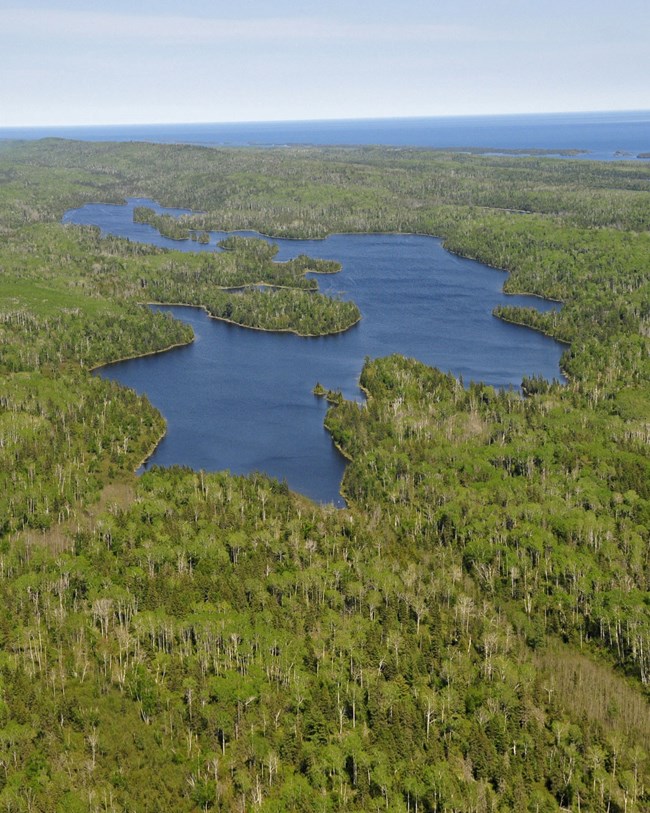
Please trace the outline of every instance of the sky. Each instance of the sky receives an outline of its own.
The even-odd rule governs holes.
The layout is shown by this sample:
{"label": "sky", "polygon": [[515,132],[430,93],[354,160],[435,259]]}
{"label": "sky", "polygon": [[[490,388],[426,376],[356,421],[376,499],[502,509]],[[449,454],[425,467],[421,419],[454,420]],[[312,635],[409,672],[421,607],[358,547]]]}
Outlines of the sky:
{"label": "sky", "polygon": [[646,0],[359,0],[251,0],[110,0],[0,0],[0,127],[25,126],[293,120],[650,109],[650,3]]}

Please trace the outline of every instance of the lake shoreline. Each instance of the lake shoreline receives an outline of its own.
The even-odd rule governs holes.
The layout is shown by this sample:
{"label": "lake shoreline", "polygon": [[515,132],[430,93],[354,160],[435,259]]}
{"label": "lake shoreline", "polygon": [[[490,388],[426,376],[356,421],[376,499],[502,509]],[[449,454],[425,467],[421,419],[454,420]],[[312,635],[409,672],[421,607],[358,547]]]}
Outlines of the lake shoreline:
{"label": "lake shoreline", "polygon": [[86,368],[87,372],[92,373],[100,369],[132,360],[153,356],[165,353],[177,348],[186,347],[190,345],[196,340],[194,336],[186,342],[178,342],[170,345],[163,348],[125,356],[117,359],[98,363],[90,367]]}
{"label": "lake shoreline", "polygon": [[541,328],[528,324],[524,322],[498,315],[493,313],[492,315],[496,318],[506,323],[525,328],[535,331],[567,347],[571,347],[571,342],[566,340],[560,339],[544,330]]}
{"label": "lake shoreline", "polygon": [[167,421],[163,418],[165,422],[165,426],[162,432],[152,445],[151,449],[149,451],[143,458],[138,465],[134,467],[133,472],[137,475],[138,470],[144,467],[156,452],[160,444],[167,435]]}
{"label": "lake shoreline", "polygon": [[[468,381],[483,381],[500,389],[520,388],[522,379],[530,375],[566,382],[558,362],[563,345],[528,325],[515,323],[521,337],[497,326],[507,320],[493,318],[492,307],[507,304],[548,310],[555,307],[541,296],[527,297],[503,292],[505,270],[450,251],[441,237],[423,232],[356,232],[334,232],[312,242],[278,238],[280,264],[304,254],[341,263],[340,271],[319,275],[325,296],[344,288],[363,312],[363,316],[330,333],[300,332],[300,328],[256,326],[211,313],[207,304],[146,298],[147,290],[141,292],[140,305],[171,312],[176,318],[192,325],[202,346],[186,354],[170,354],[170,362],[129,366],[102,374],[146,394],[167,420],[167,430],[141,465],[184,465],[203,470],[263,471],[314,501],[340,506],[347,498],[343,472],[350,458],[323,424],[324,409],[304,402],[315,380],[324,381],[347,400],[368,402],[369,395],[358,383],[364,358],[376,358],[399,353]],[[144,239],[131,226],[129,205],[105,214],[109,233],[135,241]],[[101,206],[77,216],[80,223],[104,224]],[[163,353],[170,347],[92,366],[107,370],[119,361]],[[166,242],[153,230],[149,239],[164,249]],[[305,342],[301,339],[326,339],[329,335],[333,343]],[[256,339],[246,330],[276,338]],[[240,330],[215,329],[219,322]],[[193,243],[187,250],[211,251]]]}
{"label": "lake shoreline", "polygon": [[[335,331],[331,331],[327,333],[313,334],[300,333],[294,329],[286,328],[269,328],[257,327],[240,323],[225,317],[217,316],[209,312],[206,306],[202,305],[195,305],[190,303],[178,302],[171,303],[165,302],[147,301],[149,302],[139,303],[147,306],[166,307],[179,307],[196,308],[205,312],[209,318],[244,329],[267,333],[286,334],[294,335],[303,338],[324,338],[341,334],[347,332],[360,323],[363,317],[361,316],[348,326]],[[154,351],[157,352],[166,352],[164,351]],[[148,353],[144,355],[152,355]]]}

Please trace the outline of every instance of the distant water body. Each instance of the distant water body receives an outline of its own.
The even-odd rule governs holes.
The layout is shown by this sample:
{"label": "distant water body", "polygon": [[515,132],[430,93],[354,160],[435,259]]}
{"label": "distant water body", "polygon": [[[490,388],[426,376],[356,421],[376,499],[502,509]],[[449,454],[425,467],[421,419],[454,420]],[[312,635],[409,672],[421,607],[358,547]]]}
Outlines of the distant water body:
{"label": "distant water body", "polygon": [[205,146],[372,145],[436,148],[507,150],[584,150],[576,157],[594,160],[636,160],[640,153],[650,153],[650,111],[444,117],[402,118],[244,123],[158,124],[70,127],[0,128],[0,139],[32,139],[55,137],[93,141],[145,141],[157,143],[179,143]]}

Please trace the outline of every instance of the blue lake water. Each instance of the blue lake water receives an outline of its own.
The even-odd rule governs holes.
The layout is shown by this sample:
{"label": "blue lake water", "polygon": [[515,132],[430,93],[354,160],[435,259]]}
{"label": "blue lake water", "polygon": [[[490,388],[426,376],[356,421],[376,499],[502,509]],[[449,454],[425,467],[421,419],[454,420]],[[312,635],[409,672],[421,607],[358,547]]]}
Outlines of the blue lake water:
{"label": "blue lake water", "polygon": [[46,127],[0,128],[0,139],[29,139],[56,137],[94,141],[145,141],[161,143],[181,143],[208,146],[274,146],[302,144],[317,145],[377,145],[446,148],[490,148],[494,150],[574,149],[587,151],[579,158],[598,160],[636,159],[639,153],[650,153],[650,111],[624,111],[514,115],[468,116],[309,121],[94,126],[78,127]]}
{"label": "blue lake water", "polygon": [[[499,302],[547,309],[558,306],[531,296],[506,296],[502,291],[505,273],[446,252],[437,238],[411,235],[333,235],[323,241],[272,240],[279,246],[278,261],[304,254],[341,261],[344,269],[338,274],[317,277],[322,291],[354,299],[362,311],[362,321],[348,332],[331,337],[309,338],[247,330],[211,319],[198,308],[164,307],[193,325],[197,339],[192,345],[161,354],[104,367],[100,374],[145,393],[167,418],[169,431],[149,462],[161,465],[183,464],[198,468],[246,473],[258,470],[287,481],[291,488],[320,501],[342,505],[339,488],[345,464],[322,425],[327,405],[311,393],[316,381],[353,399],[362,399],[357,382],[365,356],[378,357],[398,352],[463,377],[464,381],[481,380],[498,387],[519,387],[523,375],[540,374],[548,379],[561,378],[558,364],[564,346],[536,332],[500,321],[491,312]],[[92,204],[67,213],[63,222],[98,225],[107,233],[183,251],[213,251],[224,233],[213,233],[209,245],[166,239],[150,226],[132,223],[133,206],[150,205],[158,211],[177,215],[184,210],[164,209],[151,201],[131,199],[126,206]]]}

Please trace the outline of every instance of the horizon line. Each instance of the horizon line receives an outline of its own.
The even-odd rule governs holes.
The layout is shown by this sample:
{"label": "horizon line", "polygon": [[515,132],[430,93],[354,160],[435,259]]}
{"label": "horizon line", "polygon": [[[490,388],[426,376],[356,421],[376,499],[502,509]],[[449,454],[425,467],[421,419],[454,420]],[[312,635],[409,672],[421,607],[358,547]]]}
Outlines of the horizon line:
{"label": "horizon line", "polygon": [[650,114],[650,108],[626,108],[620,109],[577,110],[559,110],[515,112],[446,114],[379,116],[310,118],[284,119],[250,119],[213,121],[215,120],[128,122],[80,123],[65,123],[0,125],[0,131],[7,130],[60,128],[67,129],[77,128],[122,127],[201,126],[256,125],[322,123],[341,122],[386,122],[391,121],[443,119],[472,119],[518,117],[556,116],[569,115],[575,116],[584,115],[621,114]]}

